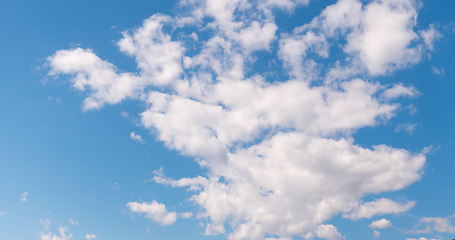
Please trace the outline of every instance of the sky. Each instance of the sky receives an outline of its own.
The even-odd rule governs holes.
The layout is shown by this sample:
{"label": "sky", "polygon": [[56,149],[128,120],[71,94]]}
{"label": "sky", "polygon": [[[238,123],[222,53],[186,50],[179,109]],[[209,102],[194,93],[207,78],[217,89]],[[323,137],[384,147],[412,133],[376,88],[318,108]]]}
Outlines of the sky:
{"label": "sky", "polygon": [[363,239],[442,240],[455,238],[455,194],[453,175],[455,168],[455,109],[454,78],[455,2],[448,0],[146,0],[127,1],[113,0],[49,1],[1,0],[0,5],[1,52],[0,57],[0,239],[73,240],[95,239],[106,240],[238,240]]}

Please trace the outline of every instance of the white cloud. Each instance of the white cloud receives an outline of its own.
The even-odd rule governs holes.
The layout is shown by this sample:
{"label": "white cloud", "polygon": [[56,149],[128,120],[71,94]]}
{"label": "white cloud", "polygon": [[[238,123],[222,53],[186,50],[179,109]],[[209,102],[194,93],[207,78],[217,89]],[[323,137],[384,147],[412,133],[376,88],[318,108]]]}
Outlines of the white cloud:
{"label": "white cloud", "polygon": [[145,142],[143,138],[138,134],[134,132],[131,132],[130,134],[130,138],[135,141],[140,143],[144,143]]}
{"label": "white cloud", "polygon": [[175,223],[177,219],[177,214],[174,212],[170,212],[167,210],[165,205],[157,202],[155,201],[150,202],[152,203],[148,203],[128,202],[127,206],[131,212],[142,214],[144,214],[146,218],[147,218],[159,224],[164,225],[171,225]]}
{"label": "white cloud", "polygon": [[382,229],[383,229],[391,227],[392,225],[391,221],[387,219],[383,218],[372,222],[369,226],[371,227],[369,228]]}
{"label": "white cloud", "polygon": [[27,192],[23,192],[20,197],[20,201],[23,203],[27,202],[28,201],[29,193]]}
{"label": "white cloud", "polygon": [[336,227],[332,225],[320,225],[316,232],[317,237],[320,238],[328,240],[340,240],[344,238],[338,231]]}
{"label": "white cloud", "polygon": [[442,233],[455,233],[455,224],[453,223],[455,218],[455,215],[444,218],[440,217],[427,217],[421,218],[418,224],[417,229],[413,231],[413,232],[417,234],[420,233],[431,233],[435,232]]}
{"label": "white cloud", "polygon": [[72,87],[80,91],[87,91],[88,95],[83,104],[83,109],[88,110],[99,109],[106,104],[115,104],[127,98],[133,97],[137,94],[139,81],[138,77],[133,74],[123,73],[118,73],[117,69],[112,64],[101,59],[91,50],[87,49],[76,48],[69,50],[62,50],[58,51],[52,56],[48,58],[51,69],[50,75],[54,76],[64,74],[74,77],[71,79]]}
{"label": "white cloud", "polygon": [[145,85],[152,84],[161,86],[170,84],[178,79],[182,71],[181,64],[184,48],[180,43],[172,40],[170,35],[163,32],[164,25],[173,23],[173,18],[159,14],[155,14],[144,21],[142,26],[131,33],[127,32],[123,32],[123,37],[118,43],[120,50],[129,55],[135,57],[138,66],[141,70],[141,75],[147,78],[143,79]]}
{"label": "white cloud", "polygon": [[399,203],[386,198],[381,198],[374,201],[365,203],[359,206],[352,212],[344,215],[344,217],[356,220],[365,218],[368,219],[375,216],[379,215],[390,214],[397,214],[405,212],[415,206],[415,202]]}
{"label": "white cloud", "polygon": [[[112,64],[96,56],[92,50],[83,49],[61,50],[49,58],[52,74],[70,74],[73,87],[87,92],[84,109],[97,109],[106,104],[114,104],[128,98],[136,99],[146,104],[146,110],[140,115],[143,126],[153,131],[158,139],[171,149],[195,158],[201,166],[207,169],[207,175],[170,180],[162,171],[156,171],[153,180],[157,183],[173,187],[184,187],[192,192],[191,201],[201,209],[195,216],[206,226],[205,234],[225,233],[228,225],[230,240],[263,239],[267,234],[283,240],[294,237],[340,239],[342,235],[335,226],[325,224],[333,217],[340,214],[354,220],[386,214],[400,214],[414,206],[415,202],[399,203],[383,198],[365,203],[363,199],[367,195],[400,190],[420,179],[425,161],[425,152],[415,153],[385,145],[362,147],[355,141],[353,133],[361,128],[375,126],[392,118],[400,106],[395,102],[398,97],[413,97],[419,94],[416,89],[398,83],[388,87],[368,78],[372,75],[381,75],[406,66],[419,60],[424,48],[422,38],[415,32],[417,9],[412,0],[376,0],[364,5],[359,0],[341,0],[326,9],[310,23],[296,29],[291,33],[275,34],[280,31],[272,13],[275,8],[290,10],[309,1],[273,0],[253,1],[241,0],[184,0],[180,2],[190,10],[174,18],[158,14],[149,18],[136,30],[124,33],[118,45],[123,52],[134,57],[139,69],[138,73],[122,73]],[[173,224],[178,217],[190,217],[189,213],[169,212],[164,204],[153,201],[149,203],[131,202],[127,205],[130,211],[143,214],[151,220],[164,225]],[[253,51],[267,50],[290,78],[266,80],[266,73],[256,72],[249,67],[256,60]],[[187,26],[208,30],[204,41],[195,38],[194,28],[185,33]],[[342,58],[330,59],[330,47],[340,47]],[[335,62],[324,72],[320,60]],[[278,44],[278,50],[271,47],[275,40]],[[345,45],[333,41],[342,38]]]}
{"label": "white cloud", "polygon": [[73,235],[67,233],[68,228],[66,227],[61,227],[63,226],[59,227],[58,232],[57,234],[49,233],[42,233],[39,235],[40,239],[41,240],[71,240],[73,237]]}
{"label": "white cloud", "polygon": [[413,30],[417,15],[415,1],[411,0],[375,0],[366,6],[363,12],[358,29],[352,32],[349,36],[346,51],[356,54],[360,60],[367,68],[369,73],[373,75],[379,75],[388,72],[389,69],[400,68],[414,62],[418,61],[420,57],[419,49],[410,47],[411,43],[417,39],[417,35]]}
{"label": "white cloud", "polygon": [[382,95],[385,99],[393,99],[403,97],[414,97],[418,95],[420,93],[413,87],[408,87],[404,86],[401,84],[396,84],[394,85],[383,92]]}
{"label": "white cloud", "polygon": [[328,73],[328,78],[344,78],[357,75],[365,70],[372,76],[387,74],[420,61],[423,54],[433,49],[434,42],[441,36],[432,24],[426,30],[416,31],[418,2],[413,0],[373,0],[363,4],[358,0],[340,0],[329,6],[309,24],[304,25],[296,30],[298,34],[305,34],[312,31],[320,32],[321,37],[328,39],[336,39],[344,36],[348,42],[341,48],[348,56],[343,59],[337,59],[335,66]]}
{"label": "white cloud", "polygon": [[95,234],[86,234],[85,236],[85,240],[86,239],[92,240],[97,238]]}

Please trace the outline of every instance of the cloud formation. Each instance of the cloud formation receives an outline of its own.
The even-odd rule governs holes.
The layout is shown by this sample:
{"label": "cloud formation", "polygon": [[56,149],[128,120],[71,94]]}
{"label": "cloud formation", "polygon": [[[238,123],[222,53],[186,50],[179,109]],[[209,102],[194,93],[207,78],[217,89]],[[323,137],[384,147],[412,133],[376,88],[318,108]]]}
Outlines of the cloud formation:
{"label": "cloud formation", "polygon": [[[278,11],[291,12],[297,7],[307,5],[309,1],[287,0],[181,0],[179,5],[187,10],[174,17],[156,14],[148,18],[136,29],[124,32],[118,44],[121,51],[135,59],[139,70],[133,73],[122,72],[113,64],[97,56],[93,50],[78,48],[58,51],[48,58],[51,76],[69,75],[72,87],[87,94],[83,104],[83,110],[99,109],[108,104],[116,104],[126,99],[134,99],[145,103],[147,107],[140,115],[143,126],[154,131],[158,140],[171,149],[195,158],[209,173],[205,176],[197,176],[174,180],[166,177],[162,170],[155,173],[154,182],[173,187],[183,187],[194,192],[190,200],[201,208],[198,217],[205,226],[205,234],[222,234],[228,232],[230,240],[263,239],[267,234],[287,239],[297,236],[309,239],[317,237],[332,240],[344,238],[336,227],[325,223],[337,214],[355,220],[387,214],[398,214],[413,208],[414,202],[400,203],[384,198],[363,202],[366,195],[400,190],[420,179],[425,161],[425,152],[415,153],[385,145],[362,147],[356,143],[352,133],[362,128],[375,126],[391,119],[399,108],[398,98],[417,96],[418,92],[413,87],[400,84],[383,85],[372,77],[391,73],[420,61],[425,52],[431,51],[437,30],[420,33],[417,29],[418,4],[411,0],[376,0],[366,3],[356,0],[340,0],[324,9],[318,17],[288,32],[280,32],[273,15]],[[177,212],[169,212],[163,204],[153,201],[149,203],[129,202],[127,208],[163,225],[173,224],[177,218]],[[253,66],[258,50],[270,53],[286,76],[273,78]],[[333,56],[333,48],[339,48],[342,56]]]}

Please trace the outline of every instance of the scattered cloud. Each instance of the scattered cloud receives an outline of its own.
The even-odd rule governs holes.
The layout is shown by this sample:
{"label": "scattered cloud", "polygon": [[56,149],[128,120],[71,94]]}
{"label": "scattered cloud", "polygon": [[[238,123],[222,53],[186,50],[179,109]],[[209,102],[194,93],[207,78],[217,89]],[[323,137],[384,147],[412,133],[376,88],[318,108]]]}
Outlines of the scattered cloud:
{"label": "scattered cloud", "polygon": [[192,217],[193,217],[193,213],[191,212],[185,212],[177,214],[180,216],[178,217],[184,219],[188,219]]}
{"label": "scattered cloud", "polygon": [[42,228],[43,228],[48,231],[51,224],[51,220],[49,219],[40,219],[40,221],[39,221]]}
{"label": "scattered cloud", "polygon": [[381,237],[381,233],[379,231],[375,230],[373,232],[373,238],[378,239]]}
{"label": "scattered cloud", "polygon": [[387,219],[383,218],[382,219],[374,221],[369,225],[371,229],[372,228],[379,229],[383,229],[391,227],[392,225],[391,221]]}
{"label": "scattered cloud", "polygon": [[446,218],[438,217],[424,217],[420,219],[418,225],[417,225],[415,230],[411,231],[416,234],[420,234],[425,233],[423,234],[432,233],[455,233],[455,215],[451,215],[453,216],[445,217]]}
{"label": "scattered cloud", "polygon": [[143,138],[138,134],[134,132],[131,132],[130,134],[130,138],[135,141],[140,143],[144,143],[145,142]]}
{"label": "scattered cloud", "polygon": [[92,240],[93,240],[97,238],[95,234],[86,234],[85,237],[85,239]]}
{"label": "scattered cloud", "polygon": [[397,132],[405,132],[409,134],[409,135],[413,135],[413,134],[417,129],[420,125],[419,124],[411,123],[403,123],[405,124],[400,124],[395,127],[394,131]]}
{"label": "scattered cloud", "polygon": [[388,214],[397,214],[405,212],[415,206],[415,202],[399,203],[386,198],[383,198],[370,202],[365,203],[355,208],[353,212],[344,215],[344,217],[356,220],[361,219],[368,219],[374,216]]}
{"label": "scattered cloud", "polygon": [[413,87],[407,87],[401,84],[395,84],[393,87],[389,88],[385,91],[382,93],[382,97],[383,97],[387,99],[393,99],[401,97],[414,97],[418,95],[420,93]]}
{"label": "scattered cloud", "polygon": [[41,240],[71,240],[73,237],[73,235],[67,233],[68,229],[67,227],[62,227],[62,226],[58,228],[58,232],[56,234],[48,232],[49,233],[42,233],[39,235],[40,239]]}
{"label": "scattered cloud", "polygon": [[443,240],[438,238],[437,239],[435,238],[430,238],[432,239],[424,237],[420,237],[418,238],[408,238],[405,240]]}
{"label": "scattered cloud", "polygon": [[445,73],[445,69],[443,68],[438,68],[433,66],[432,68],[432,72],[436,75],[444,75]]}
{"label": "scattered cloud", "polygon": [[76,221],[72,219],[67,220],[69,221],[70,225],[77,226],[79,226],[79,222]]}
{"label": "scattered cloud", "polygon": [[60,98],[53,96],[48,96],[47,99],[52,102],[60,103],[62,100]]}
{"label": "scattered cloud", "polygon": [[27,192],[23,192],[20,197],[20,201],[23,203],[26,203],[28,201],[29,193]]}
{"label": "scattered cloud", "polygon": [[144,214],[146,218],[147,218],[159,224],[164,225],[171,225],[175,223],[177,219],[177,213],[175,212],[170,212],[167,210],[165,205],[157,202],[158,201],[153,201],[150,203],[146,203],[130,202],[126,205],[130,211],[134,213]]}
{"label": "scattered cloud", "polygon": [[[391,119],[400,107],[397,98],[419,96],[415,87],[399,84],[383,85],[372,77],[389,74],[419,62],[424,54],[432,50],[437,31],[431,26],[424,31],[417,32],[418,5],[414,0],[340,0],[326,8],[310,22],[287,32],[281,32],[275,20],[274,11],[280,9],[291,13],[295,7],[306,5],[310,1],[292,0],[233,1],[229,0],[180,1],[186,11],[176,16],[156,14],[146,19],[141,26],[131,31],[125,31],[118,43],[119,50],[134,58],[140,71],[134,72],[123,72],[110,62],[99,57],[94,50],[78,48],[58,51],[48,58],[51,76],[68,75],[73,88],[86,93],[82,110],[94,110],[129,99],[140,101],[146,108],[140,115],[142,125],[156,134],[156,138],[170,149],[194,158],[209,173],[205,175],[176,179],[167,178],[161,171],[155,172],[154,182],[172,187],[183,187],[192,192],[191,201],[201,208],[196,217],[205,227],[205,234],[228,234],[230,240],[259,239],[272,235],[284,239],[295,237],[343,239],[336,226],[325,223],[338,214],[356,220],[387,214],[399,214],[413,207],[415,202],[400,203],[384,198],[364,203],[364,196],[400,190],[419,180],[426,160],[425,152],[415,153],[385,145],[363,147],[356,144],[353,133],[359,129],[378,125]],[[131,212],[143,214],[151,220],[163,225],[173,224],[180,215],[176,212],[169,212],[164,204],[153,201],[149,203],[130,202],[127,206]],[[267,51],[282,64],[278,66],[289,78],[267,79],[266,74],[250,67],[256,58],[254,52]],[[200,41],[193,29],[207,29],[206,40]],[[131,138],[139,141],[143,138],[133,132]],[[333,48],[338,48],[340,55],[331,56]]]}

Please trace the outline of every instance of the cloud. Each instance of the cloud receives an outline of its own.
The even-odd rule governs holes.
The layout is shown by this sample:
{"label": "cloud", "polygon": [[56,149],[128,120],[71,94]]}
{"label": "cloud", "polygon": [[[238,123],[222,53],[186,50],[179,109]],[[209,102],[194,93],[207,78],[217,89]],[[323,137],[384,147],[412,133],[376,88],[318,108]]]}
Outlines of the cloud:
{"label": "cloud", "polygon": [[445,73],[445,69],[443,68],[432,67],[432,72],[437,75],[444,75]]}
{"label": "cloud", "polygon": [[455,233],[455,225],[453,224],[455,217],[455,215],[444,218],[440,217],[424,217],[420,219],[418,224],[416,228],[417,229],[412,232],[416,234],[425,233],[432,233],[436,232],[441,233]]}
{"label": "cloud", "polygon": [[51,76],[62,74],[66,74],[74,76],[71,81],[72,87],[81,91],[89,91],[88,95],[83,104],[83,109],[88,110],[99,109],[106,104],[113,104],[118,103],[126,98],[133,97],[137,94],[137,90],[138,78],[132,74],[118,74],[116,69],[112,64],[100,59],[92,50],[86,49],[77,48],[70,50],[62,50],[58,51],[52,56],[47,59],[52,69],[50,73]]}
{"label": "cloud", "polygon": [[424,237],[421,237],[417,238],[408,238],[405,240],[442,240],[438,238],[439,239],[434,238],[430,238],[432,239]]}
{"label": "cloud", "polygon": [[383,218],[372,222],[369,226],[371,227],[369,228],[382,229],[383,229],[391,227],[392,225],[391,221],[387,219]]}
{"label": "cloud", "polygon": [[58,228],[58,232],[57,234],[49,233],[42,233],[39,235],[40,239],[41,240],[71,240],[73,237],[73,235],[67,233],[68,228],[66,227],[62,227],[62,226]]}
{"label": "cloud", "polygon": [[144,214],[146,218],[147,218],[159,224],[164,225],[171,225],[175,223],[177,219],[177,215],[175,212],[171,212],[167,211],[166,206],[163,204],[159,203],[155,201],[150,202],[152,203],[146,203],[130,202],[126,205],[130,211],[134,213]]}
{"label": "cloud", "polygon": [[77,226],[79,226],[79,222],[78,222],[73,219],[69,219],[68,222],[69,220],[70,225]]}
{"label": "cloud", "polygon": [[[363,200],[368,195],[400,190],[419,180],[426,160],[425,152],[415,153],[385,145],[364,147],[357,143],[353,133],[362,128],[376,126],[390,120],[400,108],[397,98],[418,96],[418,91],[413,87],[397,83],[385,86],[372,77],[391,73],[420,61],[422,54],[429,50],[430,32],[417,34],[417,7],[412,0],[375,0],[364,4],[357,0],[341,0],[329,6],[310,22],[291,30],[280,29],[273,14],[278,10],[291,14],[294,7],[306,5],[309,1],[273,0],[250,1],[244,0],[182,0],[185,11],[174,16],[156,14],[146,19],[140,27],[123,33],[117,45],[122,52],[135,58],[139,71],[130,73],[121,71],[111,63],[98,57],[93,50],[80,48],[58,51],[48,59],[51,76],[67,75],[73,88],[86,92],[83,110],[99,109],[108,104],[116,104],[128,99],[138,100],[145,109],[140,115],[142,125],[155,133],[156,139],[164,143],[168,148],[195,159],[208,173],[204,175],[174,179],[165,176],[163,170],[155,171],[153,181],[171,187],[182,187],[191,191],[190,201],[200,208],[195,214],[205,227],[205,234],[228,234],[229,240],[260,239],[271,235],[283,240],[295,237],[341,239],[342,235],[334,225],[325,224],[337,214],[355,220],[387,214],[399,214],[413,207],[416,202],[398,203],[384,197],[367,203]],[[180,214],[169,212],[164,204],[153,201],[149,203],[129,202],[129,211],[142,214],[161,225],[172,225]],[[267,51],[285,76],[274,78],[254,67],[257,51]],[[334,47],[339,49],[341,54],[332,56]]]}
{"label": "cloud", "polygon": [[0,211],[0,216],[2,216],[6,214],[6,212],[4,211]]}
{"label": "cloud", "polygon": [[386,198],[382,198],[374,201],[365,203],[355,208],[356,209],[352,212],[344,215],[344,217],[356,220],[365,218],[368,219],[374,216],[388,214],[397,214],[405,212],[415,206],[415,202],[399,203]]}
{"label": "cloud", "polygon": [[336,227],[332,225],[320,225],[316,232],[317,237],[320,238],[328,240],[340,240],[344,238],[338,231]]}
{"label": "cloud", "polygon": [[404,86],[401,84],[395,84],[393,87],[389,88],[382,93],[382,97],[383,97],[386,99],[393,99],[403,97],[414,97],[418,95],[419,93],[416,89],[412,87],[408,87]]}
{"label": "cloud", "polygon": [[92,240],[97,238],[95,234],[86,234],[85,237],[85,239]]}
{"label": "cloud", "polygon": [[27,192],[23,192],[20,197],[20,201],[23,203],[27,202],[28,200],[29,193]]}
{"label": "cloud", "polygon": [[135,141],[140,143],[144,143],[145,142],[141,136],[134,132],[131,132],[130,134],[130,138]]}
{"label": "cloud", "polygon": [[379,231],[375,230],[373,232],[373,236],[375,239],[379,239],[381,237],[381,233]]}
{"label": "cloud", "polygon": [[401,132],[403,131],[409,134],[410,135],[412,135],[416,129],[421,125],[418,124],[406,123],[404,124],[400,124],[395,127],[394,131],[397,132]]}

